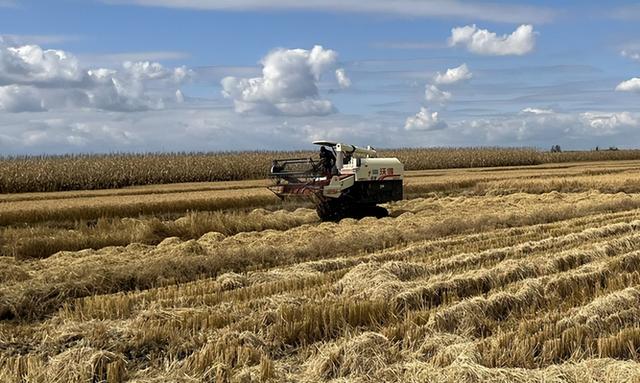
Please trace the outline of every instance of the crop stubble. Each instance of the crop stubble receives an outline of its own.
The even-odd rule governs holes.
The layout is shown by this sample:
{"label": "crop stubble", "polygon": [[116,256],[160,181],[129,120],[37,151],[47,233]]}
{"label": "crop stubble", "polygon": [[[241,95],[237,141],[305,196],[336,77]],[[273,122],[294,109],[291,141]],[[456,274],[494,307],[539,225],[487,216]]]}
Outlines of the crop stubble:
{"label": "crop stubble", "polygon": [[[622,166],[595,166],[486,172],[416,176],[407,180],[423,186],[438,176],[445,183],[472,182],[460,190],[435,190],[389,206],[394,217],[318,223],[311,210],[237,212],[239,219],[219,224],[219,230],[194,239],[171,237],[155,245],[138,244],[59,253],[41,259],[21,260],[1,256],[0,282],[0,381],[58,382],[75,381],[282,381],[530,382],[553,381],[636,382],[640,377],[640,198],[634,191],[636,175],[632,162]],[[238,226],[241,220],[251,220],[254,225]],[[571,185],[557,192],[559,181]]]}

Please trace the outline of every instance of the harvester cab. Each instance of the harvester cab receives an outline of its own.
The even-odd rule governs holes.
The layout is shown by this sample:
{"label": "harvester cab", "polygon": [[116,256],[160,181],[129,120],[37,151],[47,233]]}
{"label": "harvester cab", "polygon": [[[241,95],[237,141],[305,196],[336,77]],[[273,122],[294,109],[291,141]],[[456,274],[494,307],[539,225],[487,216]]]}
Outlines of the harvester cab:
{"label": "harvester cab", "polygon": [[337,221],[345,217],[360,218],[367,216],[384,217],[388,215],[387,209],[376,205],[402,199],[404,166],[397,158],[377,158],[377,151],[369,146],[363,148],[348,144],[325,141],[312,142],[324,149],[319,159],[309,158],[277,159],[273,161],[268,176],[274,183],[268,188],[282,199],[286,197],[297,196],[311,199],[314,203],[319,217],[324,221]]}

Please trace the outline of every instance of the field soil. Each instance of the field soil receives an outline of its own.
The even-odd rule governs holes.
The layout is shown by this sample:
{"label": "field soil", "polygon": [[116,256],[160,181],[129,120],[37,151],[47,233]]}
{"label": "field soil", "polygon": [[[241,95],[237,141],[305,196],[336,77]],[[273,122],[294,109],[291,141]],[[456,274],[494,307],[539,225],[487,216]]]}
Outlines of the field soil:
{"label": "field soil", "polygon": [[321,223],[311,206],[302,202],[281,202],[265,189],[266,181],[241,181],[144,186],[120,189],[0,195],[3,255],[0,259],[0,382],[382,382],[640,382],[640,160],[408,172],[405,181],[405,200],[386,205],[391,217]]}

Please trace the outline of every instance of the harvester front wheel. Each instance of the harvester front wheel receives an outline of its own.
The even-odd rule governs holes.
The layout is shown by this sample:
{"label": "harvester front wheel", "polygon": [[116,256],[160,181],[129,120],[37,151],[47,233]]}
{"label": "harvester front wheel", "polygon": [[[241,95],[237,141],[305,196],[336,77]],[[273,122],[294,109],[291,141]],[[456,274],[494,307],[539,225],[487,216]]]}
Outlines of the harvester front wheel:
{"label": "harvester front wheel", "polygon": [[319,217],[323,221],[334,221],[336,222],[345,217],[345,211],[346,209],[344,203],[339,199],[328,199],[319,202],[316,206],[316,211]]}

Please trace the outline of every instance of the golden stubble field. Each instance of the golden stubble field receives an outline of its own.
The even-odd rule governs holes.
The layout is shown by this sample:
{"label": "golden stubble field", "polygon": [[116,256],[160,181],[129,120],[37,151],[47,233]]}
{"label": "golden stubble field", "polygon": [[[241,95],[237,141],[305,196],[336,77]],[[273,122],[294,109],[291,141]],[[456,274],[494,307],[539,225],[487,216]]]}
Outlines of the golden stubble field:
{"label": "golden stubble field", "polygon": [[281,382],[640,382],[640,161],[546,164],[533,167],[418,171],[407,174],[405,200],[388,206],[392,217],[321,223],[309,205],[286,204],[283,211],[258,181],[151,186],[126,189],[0,195],[4,256],[0,257],[0,381],[5,382]]}

